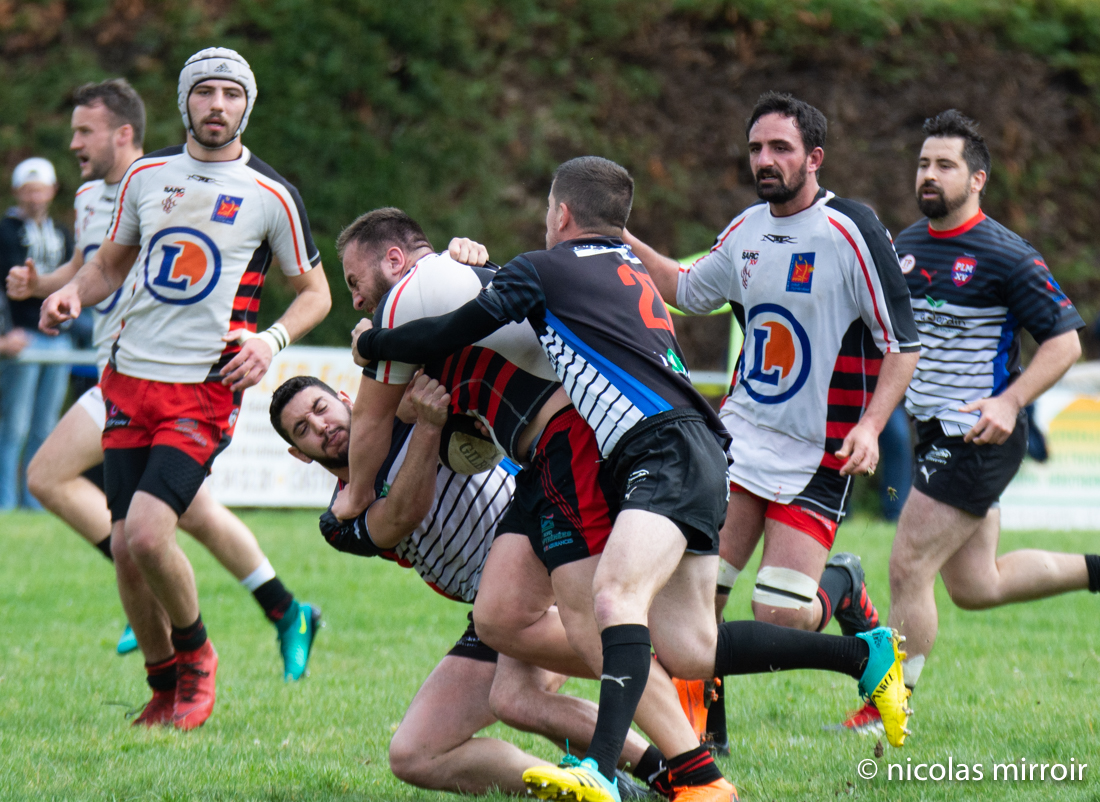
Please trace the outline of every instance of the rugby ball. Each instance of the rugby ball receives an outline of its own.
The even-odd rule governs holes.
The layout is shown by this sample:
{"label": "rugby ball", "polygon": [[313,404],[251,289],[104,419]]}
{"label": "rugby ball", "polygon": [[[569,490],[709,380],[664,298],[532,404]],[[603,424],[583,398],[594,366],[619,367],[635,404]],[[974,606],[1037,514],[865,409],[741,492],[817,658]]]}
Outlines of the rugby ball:
{"label": "rugby ball", "polygon": [[492,439],[479,431],[476,426],[477,420],[471,416],[463,414],[451,414],[443,428],[440,443],[440,462],[446,467],[459,474],[472,475],[490,470],[498,464],[504,456]]}

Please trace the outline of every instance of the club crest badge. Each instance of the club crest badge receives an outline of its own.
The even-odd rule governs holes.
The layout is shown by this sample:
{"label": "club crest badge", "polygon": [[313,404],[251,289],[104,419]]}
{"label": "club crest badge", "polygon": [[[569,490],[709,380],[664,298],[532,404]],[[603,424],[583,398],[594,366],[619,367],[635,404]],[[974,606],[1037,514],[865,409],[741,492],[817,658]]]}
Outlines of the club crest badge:
{"label": "club crest badge", "polygon": [[814,252],[808,253],[797,253],[792,255],[785,291],[790,292],[811,293],[815,256]]}
{"label": "club crest badge", "polygon": [[234,222],[243,202],[243,198],[233,197],[226,195],[219,195],[211,219],[213,221],[232,225]]}
{"label": "club crest badge", "polygon": [[952,279],[955,285],[961,287],[970,281],[973,276],[976,269],[976,258],[971,256],[964,256],[957,258],[952,269]]}

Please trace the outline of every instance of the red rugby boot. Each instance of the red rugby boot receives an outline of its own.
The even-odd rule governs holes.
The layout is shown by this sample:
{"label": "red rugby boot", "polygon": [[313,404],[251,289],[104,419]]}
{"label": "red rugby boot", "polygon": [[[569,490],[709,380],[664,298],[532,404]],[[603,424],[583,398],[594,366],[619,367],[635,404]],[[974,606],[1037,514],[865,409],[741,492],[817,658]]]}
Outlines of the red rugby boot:
{"label": "red rugby boot", "polygon": [[147,702],[139,716],[132,721],[133,726],[142,726],[151,727],[171,724],[173,719],[175,690],[154,690],[151,700]]}
{"label": "red rugby boot", "polygon": [[200,727],[211,715],[215,701],[215,678],[218,662],[218,656],[211,642],[207,640],[199,649],[188,652],[178,652],[178,678],[174,704],[173,721],[176,728],[183,730],[190,730]]}

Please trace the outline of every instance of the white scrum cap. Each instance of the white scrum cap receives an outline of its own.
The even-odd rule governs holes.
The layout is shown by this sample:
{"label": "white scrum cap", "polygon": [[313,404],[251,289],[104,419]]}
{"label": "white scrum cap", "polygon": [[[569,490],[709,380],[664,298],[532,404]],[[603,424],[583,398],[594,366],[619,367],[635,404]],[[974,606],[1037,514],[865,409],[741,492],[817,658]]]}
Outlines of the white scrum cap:
{"label": "white scrum cap", "polygon": [[191,56],[186,62],[180,73],[178,88],[178,105],[185,128],[189,133],[193,133],[187,105],[188,98],[194,86],[203,81],[213,79],[230,80],[241,85],[246,95],[247,105],[239,127],[234,136],[234,140],[243,133],[246,127],[257,96],[257,88],[254,75],[247,61],[234,50],[220,47],[205,48]]}

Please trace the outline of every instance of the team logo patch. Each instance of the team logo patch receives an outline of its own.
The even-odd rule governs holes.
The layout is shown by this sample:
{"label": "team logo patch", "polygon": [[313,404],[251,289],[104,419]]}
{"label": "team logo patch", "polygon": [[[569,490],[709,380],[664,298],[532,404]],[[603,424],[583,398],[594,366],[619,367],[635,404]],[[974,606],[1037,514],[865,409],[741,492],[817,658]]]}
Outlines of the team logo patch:
{"label": "team logo patch", "polygon": [[915,256],[911,254],[907,254],[900,259],[899,265],[903,274],[908,274],[915,268],[916,264]]}
{"label": "team logo patch", "polygon": [[204,233],[188,227],[171,227],[157,232],[150,240],[143,269],[145,286],[155,298],[164,303],[186,305],[197,303],[209,295],[216,285],[221,272],[221,255],[215,243]]}
{"label": "team logo patch", "polygon": [[744,263],[740,273],[742,286],[745,289],[747,289],[749,280],[752,276],[751,268],[754,268],[758,264],[759,255],[759,251],[743,251],[742,255],[742,259]]}
{"label": "team logo patch", "polygon": [[782,403],[797,394],[807,381],[811,365],[811,348],[808,334],[790,311],[776,304],[760,304],[749,311],[746,323],[746,336],[740,360],[740,382],[751,397],[758,402],[770,404]]}
{"label": "team logo patch", "polygon": [[232,225],[243,203],[243,198],[234,197],[226,195],[219,195],[215,205],[215,209],[210,220],[231,225]]}
{"label": "team logo patch", "polygon": [[957,259],[954,264],[952,270],[952,279],[956,286],[962,286],[969,282],[973,276],[976,269],[976,258],[969,256],[962,256]]}
{"label": "team logo patch", "polygon": [[808,253],[797,253],[792,255],[786,287],[786,292],[810,293],[814,268],[815,252]]}
{"label": "team logo patch", "polygon": [[193,419],[181,418],[176,421],[174,428],[175,431],[185,435],[194,441],[201,447],[205,448],[208,444],[206,437],[200,432],[197,421]]}
{"label": "team logo patch", "polygon": [[163,189],[167,194],[166,198],[162,201],[162,207],[165,214],[170,213],[184,196],[186,191],[184,187],[167,186]]}

